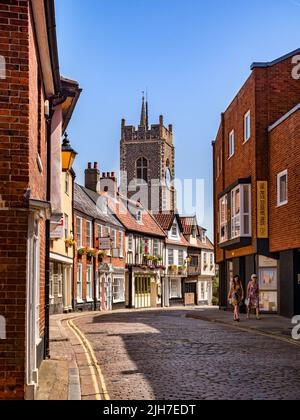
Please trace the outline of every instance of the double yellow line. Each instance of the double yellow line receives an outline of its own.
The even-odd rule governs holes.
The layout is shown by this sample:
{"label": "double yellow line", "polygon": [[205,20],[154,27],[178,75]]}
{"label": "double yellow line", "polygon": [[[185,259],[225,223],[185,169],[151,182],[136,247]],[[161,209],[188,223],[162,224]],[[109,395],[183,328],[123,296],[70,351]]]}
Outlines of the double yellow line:
{"label": "double yellow line", "polygon": [[[68,328],[74,333],[84,350],[91,374],[92,379],[95,392],[95,396],[96,400],[110,400],[110,398],[106,385],[104,377],[102,373],[101,368],[97,359],[94,351],[91,345],[88,340],[79,328],[75,324],[72,319],[67,321]],[[85,317],[75,318],[78,319]]]}

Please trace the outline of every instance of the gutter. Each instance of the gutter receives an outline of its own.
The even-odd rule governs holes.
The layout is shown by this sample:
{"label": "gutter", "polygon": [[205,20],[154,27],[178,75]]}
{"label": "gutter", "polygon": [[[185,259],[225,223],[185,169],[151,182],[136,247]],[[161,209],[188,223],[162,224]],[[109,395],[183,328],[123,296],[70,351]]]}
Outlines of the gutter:
{"label": "gutter", "polygon": [[57,37],[56,30],[55,7],[54,0],[44,0],[44,4],[46,19],[47,28],[49,44],[49,48],[52,67],[53,72],[54,76],[54,81],[55,89],[56,93],[59,93],[61,89],[60,76],[60,71],[58,53]]}

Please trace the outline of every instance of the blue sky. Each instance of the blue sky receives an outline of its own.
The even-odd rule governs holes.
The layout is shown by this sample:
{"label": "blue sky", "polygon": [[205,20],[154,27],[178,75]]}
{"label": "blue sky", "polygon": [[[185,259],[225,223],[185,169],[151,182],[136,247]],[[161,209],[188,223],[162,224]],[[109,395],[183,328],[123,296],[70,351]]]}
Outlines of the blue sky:
{"label": "blue sky", "polygon": [[79,181],[83,182],[83,173],[88,161],[98,161],[101,171],[119,170],[120,120],[124,117],[129,124],[138,125],[142,90],[149,89],[150,123],[157,123],[159,114],[164,114],[166,124],[174,123],[176,154],[176,178],[205,179],[205,219],[200,221],[212,236],[212,156],[211,143],[217,132],[220,116],[249,74],[251,62],[273,60],[299,47],[299,30],[300,0],[213,0],[56,0],[57,24],[61,71],[63,75],[80,81],[83,93],[69,128],[69,134],[72,144],[79,153],[75,167]]}

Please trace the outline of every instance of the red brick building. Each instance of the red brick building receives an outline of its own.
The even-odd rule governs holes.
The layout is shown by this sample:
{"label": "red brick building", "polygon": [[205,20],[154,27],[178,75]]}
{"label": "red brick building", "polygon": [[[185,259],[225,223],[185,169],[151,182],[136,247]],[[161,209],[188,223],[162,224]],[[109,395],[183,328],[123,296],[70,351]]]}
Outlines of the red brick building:
{"label": "red brick building", "polygon": [[[297,128],[298,105],[300,96],[300,81],[295,76],[294,56],[299,55],[300,49],[269,63],[253,63],[251,75],[222,116],[217,138],[213,144],[214,162],[214,206],[216,261],[220,265],[221,288],[220,295],[222,307],[227,307],[227,296],[233,274],[239,274],[246,285],[251,276],[255,272],[259,273],[261,289],[261,310],[276,312],[289,316],[300,311],[299,304],[300,296],[298,276],[299,271],[299,205],[295,197],[299,188],[296,181],[300,174],[295,160],[300,153]],[[277,201],[280,194],[283,201]],[[289,180],[285,171],[290,172]]]}
{"label": "red brick building", "polygon": [[[109,310],[125,307],[125,229],[118,219],[104,210],[99,202],[100,196],[90,182],[93,175],[100,180],[100,174],[96,163],[93,169],[90,163],[86,173],[86,187],[75,184],[74,199],[74,225],[73,230],[76,243],[76,250],[74,263],[73,306],[75,311],[96,310]],[[106,242],[107,246],[102,246]]]}
{"label": "red brick building", "polygon": [[0,275],[0,320],[5,333],[0,336],[0,399],[33,399],[38,382],[38,372],[40,364],[47,352],[49,339],[48,319],[49,303],[49,236],[51,214],[60,212],[60,197],[55,195],[55,183],[51,183],[51,176],[55,179],[57,167],[61,172],[60,154],[64,115],[72,116],[67,107],[63,111],[63,104],[69,95],[63,92],[60,78],[55,29],[54,1],[50,0],[43,1],[13,0],[0,2],[0,54],[2,63],[0,82]]}

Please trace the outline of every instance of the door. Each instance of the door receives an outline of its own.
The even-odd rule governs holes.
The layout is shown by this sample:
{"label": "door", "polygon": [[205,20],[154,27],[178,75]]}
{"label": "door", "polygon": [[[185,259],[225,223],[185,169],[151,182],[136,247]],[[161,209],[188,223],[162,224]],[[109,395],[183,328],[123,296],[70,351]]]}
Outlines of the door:
{"label": "door", "polygon": [[147,275],[136,275],[135,278],[135,307],[136,309],[143,308],[151,308],[151,277]]}

